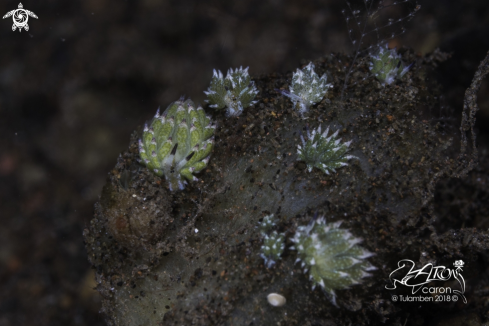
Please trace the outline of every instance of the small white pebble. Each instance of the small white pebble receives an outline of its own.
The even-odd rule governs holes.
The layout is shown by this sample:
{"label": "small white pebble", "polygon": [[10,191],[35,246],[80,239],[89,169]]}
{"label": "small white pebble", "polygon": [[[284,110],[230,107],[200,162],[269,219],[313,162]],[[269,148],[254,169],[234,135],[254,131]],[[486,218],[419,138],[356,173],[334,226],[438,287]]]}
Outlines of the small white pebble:
{"label": "small white pebble", "polygon": [[199,231],[196,227],[194,231],[196,232],[194,233],[196,233],[200,232]]}
{"label": "small white pebble", "polygon": [[275,293],[270,293],[267,297],[268,302],[273,306],[279,307],[284,305],[286,302],[286,301],[285,297],[279,294]]}

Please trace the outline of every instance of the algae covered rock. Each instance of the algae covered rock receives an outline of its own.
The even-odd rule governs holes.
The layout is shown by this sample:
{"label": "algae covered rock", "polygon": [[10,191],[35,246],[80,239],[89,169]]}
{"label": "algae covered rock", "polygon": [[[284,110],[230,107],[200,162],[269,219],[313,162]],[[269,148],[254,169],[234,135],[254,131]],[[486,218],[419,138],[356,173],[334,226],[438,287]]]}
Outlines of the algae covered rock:
{"label": "algae covered rock", "polygon": [[143,198],[112,184],[108,183],[103,189],[101,200],[101,209],[103,214],[107,219],[107,227],[112,235],[117,241],[128,244],[130,246],[143,247],[147,247],[154,241],[162,236],[168,225],[168,220],[173,218],[171,215],[171,202],[164,197],[160,196],[154,199],[147,198]]}
{"label": "algae covered rock", "polygon": [[[288,88],[290,76],[273,75],[256,81],[263,99],[234,119],[228,119],[223,112],[216,112],[213,118],[217,123],[212,160],[199,176],[200,180],[189,185],[183,191],[171,192],[165,185],[165,180],[138,163],[140,131],[133,134],[128,150],[122,153],[110,174],[90,225],[84,232],[90,260],[97,272],[98,290],[103,296],[103,311],[109,325],[317,325],[332,323],[339,325],[378,323],[397,316],[398,311],[384,287],[390,269],[371,271],[372,277],[363,279],[361,286],[337,287],[335,308],[319,286],[312,290],[309,278],[295,262],[299,254],[290,248],[295,232],[309,222],[316,211],[328,218],[328,224],[343,220],[342,228],[349,229],[352,239],[362,238],[361,253],[376,253],[362,271],[374,266],[394,266],[398,259],[418,255],[429,246],[440,260],[446,254],[434,244],[439,238],[426,236],[431,232],[428,207],[433,195],[433,185],[441,175],[451,173],[455,155],[451,140],[457,128],[442,127],[431,119],[430,113],[438,103],[439,86],[427,77],[431,72],[430,59],[417,57],[407,50],[402,58],[407,62],[417,61],[416,68],[397,85],[378,88],[366,78],[369,74],[367,64],[362,64],[341,101],[339,87],[334,87],[318,105],[310,108],[307,121],[300,117],[292,104],[275,90]],[[304,133],[326,124],[338,132],[337,137],[351,141],[348,154],[358,158],[328,175],[317,168],[308,173],[305,163],[298,159],[297,148]],[[270,270],[262,256],[263,232],[284,234],[285,248]],[[314,62],[318,75],[328,71],[341,71],[348,57],[332,54]],[[284,304],[273,306],[267,302],[267,295],[279,293]],[[335,86],[343,85],[344,75],[332,75]],[[265,217],[267,228],[257,227]],[[273,223],[266,222],[273,213]]]}

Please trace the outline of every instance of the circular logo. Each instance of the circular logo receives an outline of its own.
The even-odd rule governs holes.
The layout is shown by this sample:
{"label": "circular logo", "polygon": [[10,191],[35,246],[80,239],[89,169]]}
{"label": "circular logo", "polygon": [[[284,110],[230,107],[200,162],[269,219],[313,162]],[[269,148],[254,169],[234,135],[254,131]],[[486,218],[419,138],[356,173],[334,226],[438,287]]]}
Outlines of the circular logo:
{"label": "circular logo", "polygon": [[16,26],[21,27],[25,26],[28,20],[28,16],[25,10],[20,9],[19,8],[13,16],[14,24],[15,22]]}

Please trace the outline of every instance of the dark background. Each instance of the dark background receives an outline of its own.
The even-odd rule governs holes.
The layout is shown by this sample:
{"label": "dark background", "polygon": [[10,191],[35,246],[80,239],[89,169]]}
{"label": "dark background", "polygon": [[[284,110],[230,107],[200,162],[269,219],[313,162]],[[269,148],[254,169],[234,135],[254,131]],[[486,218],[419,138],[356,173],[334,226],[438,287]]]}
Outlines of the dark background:
{"label": "dark background", "polygon": [[[163,108],[184,94],[201,103],[214,68],[224,71],[231,67],[250,66],[251,77],[274,72],[283,73],[299,68],[300,64],[334,52],[350,53],[353,49],[341,10],[346,7],[344,0],[312,0],[158,1],[154,0],[134,1],[89,0],[85,1],[32,1],[23,2],[24,7],[38,15],[39,19],[29,18],[30,31],[11,32],[12,18],[0,20],[0,325],[103,325],[93,274],[88,263],[81,233],[90,220],[107,173],[115,163],[117,155],[128,145],[130,133],[139,125],[152,116],[160,104]],[[421,9],[407,26],[407,32],[390,41],[390,46],[410,46],[422,55],[439,48],[452,53],[452,58],[440,66],[436,73],[447,95],[442,99],[446,112],[439,113],[446,118],[459,117],[464,93],[478,65],[489,49],[489,6],[486,0],[420,0]],[[481,151],[486,150],[489,121],[489,86],[485,81],[479,97],[478,133]],[[17,8],[18,1],[1,1],[0,15]]]}

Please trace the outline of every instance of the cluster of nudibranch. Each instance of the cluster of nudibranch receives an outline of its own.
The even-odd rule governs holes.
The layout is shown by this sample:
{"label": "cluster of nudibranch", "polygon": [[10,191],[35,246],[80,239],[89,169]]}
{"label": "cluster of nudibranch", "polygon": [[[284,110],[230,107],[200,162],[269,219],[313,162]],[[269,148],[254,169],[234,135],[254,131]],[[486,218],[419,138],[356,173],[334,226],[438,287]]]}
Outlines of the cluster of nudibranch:
{"label": "cluster of nudibranch", "polygon": [[373,55],[371,55],[371,60],[369,64],[369,68],[371,72],[384,86],[392,84],[396,79],[400,79],[408,72],[412,65],[405,66],[401,59],[401,55],[396,52],[396,49],[389,49],[387,45],[383,46],[380,46],[377,52]]}
{"label": "cluster of nudibranch", "polygon": [[[327,294],[332,303],[336,305],[336,297],[335,290],[345,289],[360,283],[362,278],[370,276],[368,272],[377,269],[365,259],[373,256],[370,252],[358,245],[362,240],[353,236],[349,231],[339,228],[342,222],[327,223],[324,217],[314,216],[307,226],[299,226],[291,240],[294,244],[289,249],[298,251],[296,263],[300,262],[304,273],[308,273],[312,284],[312,289],[319,285]],[[258,228],[263,238],[260,255],[264,260],[266,268],[271,268],[280,259],[285,247],[285,234],[272,230],[277,224],[273,214],[264,217]]]}
{"label": "cluster of nudibranch", "polygon": [[[193,174],[199,172],[207,166],[214,143],[213,137],[216,126],[212,122],[210,117],[205,114],[204,109],[199,105],[196,109],[194,103],[189,99],[174,102],[160,115],[159,109],[149,126],[145,125],[142,137],[139,141],[139,151],[141,162],[158,176],[164,176],[168,183],[170,191],[183,190],[188,182],[198,180]],[[211,81],[211,85],[206,93],[211,108],[220,109],[227,107],[229,116],[236,116],[241,114],[243,109],[255,103],[254,99],[258,92],[248,73],[248,69],[236,68],[235,70],[229,69],[225,79],[221,72],[214,70],[214,75]]]}
{"label": "cluster of nudibranch", "polygon": [[[214,125],[201,107],[196,108],[191,100],[173,102],[160,116],[159,110],[150,125],[145,127],[139,145],[141,161],[157,175],[165,177],[171,190],[182,190],[188,181],[197,180],[193,173],[199,172],[207,165],[213,146]],[[225,108],[228,116],[239,116],[245,108],[256,103],[255,99],[258,91],[248,72],[248,68],[241,68],[229,69],[225,78],[221,72],[214,70],[209,89],[205,93],[210,107],[219,110]],[[343,166],[348,165],[347,161],[355,156],[346,154],[351,141],[342,143],[337,139],[338,131],[328,137],[329,128],[322,134],[320,126],[311,133],[307,132],[307,141],[301,135],[302,145],[298,144],[298,160],[306,162],[309,173],[315,167],[328,174]],[[311,106],[320,102],[333,84],[328,84],[326,75],[318,76],[311,61],[307,66],[293,73],[289,91],[281,90],[282,94],[290,98],[298,112],[305,114]],[[390,50],[387,46],[380,46],[378,52],[371,56],[370,70],[384,85],[389,84],[405,75],[411,66],[405,67],[395,49]],[[278,235],[266,241],[274,241],[279,239]]]}
{"label": "cluster of nudibranch", "polygon": [[[158,111],[149,125],[145,125],[143,134],[139,142],[139,151],[141,162],[157,175],[165,177],[171,190],[183,190],[188,181],[198,180],[194,175],[207,166],[214,143],[215,125],[200,106],[196,107],[190,99],[185,101],[181,99],[171,104],[162,114]],[[291,240],[295,245],[289,248],[295,250],[304,273],[308,273],[313,289],[319,285],[336,305],[336,290],[345,289],[355,284],[359,284],[363,278],[370,275],[368,271],[376,269],[365,259],[373,255],[357,244],[362,240],[354,237],[349,231],[339,228],[340,223],[326,223],[324,217],[314,217],[307,226],[299,226]],[[356,157],[348,154],[351,141],[343,142],[338,137],[339,130],[329,135],[329,126],[323,133],[320,126],[310,131],[306,128],[306,139],[303,134],[297,150],[297,159],[306,163],[309,172],[316,168],[327,174],[347,165],[349,160]],[[221,72],[215,70],[209,88],[205,93],[210,107],[218,110],[227,108],[226,116],[239,116],[245,108],[256,103],[255,97],[259,93],[245,68],[229,69],[225,78]],[[327,83],[326,75],[318,76],[314,70],[315,66],[311,62],[302,69],[298,69],[293,75],[289,91],[281,90],[282,94],[290,98],[298,112],[304,115],[312,105],[319,103],[332,85]],[[375,77],[385,85],[389,84],[405,75],[411,66],[404,66],[397,52],[381,46],[376,54],[371,56],[370,70]],[[267,268],[272,268],[281,257],[285,248],[285,234],[276,231],[276,221],[272,213],[264,217],[258,228],[262,238],[261,255]]]}

